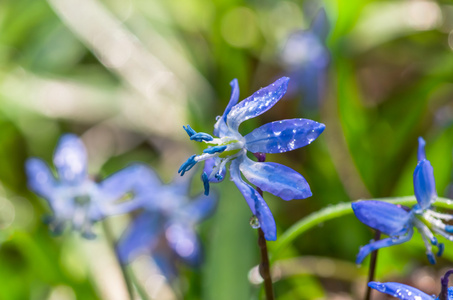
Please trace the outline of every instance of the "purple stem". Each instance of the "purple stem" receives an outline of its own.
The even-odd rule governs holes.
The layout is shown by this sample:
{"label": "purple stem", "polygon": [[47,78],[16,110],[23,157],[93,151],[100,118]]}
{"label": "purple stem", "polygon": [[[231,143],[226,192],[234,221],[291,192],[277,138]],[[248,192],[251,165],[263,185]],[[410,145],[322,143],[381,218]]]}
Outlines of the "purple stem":
{"label": "purple stem", "polygon": [[[377,258],[378,250],[374,250],[371,254],[369,271],[368,282],[374,281],[376,266],[377,262]],[[367,291],[364,299],[366,300],[370,300],[371,298],[371,293],[372,289],[368,286],[367,287]],[[378,230],[376,230],[375,234],[374,241],[376,241],[380,240],[381,232]]]}
{"label": "purple stem", "polygon": [[448,289],[449,277],[452,273],[453,275],[453,269],[448,271],[447,271],[443,277],[441,277],[441,291],[439,295],[439,300],[448,300]]}

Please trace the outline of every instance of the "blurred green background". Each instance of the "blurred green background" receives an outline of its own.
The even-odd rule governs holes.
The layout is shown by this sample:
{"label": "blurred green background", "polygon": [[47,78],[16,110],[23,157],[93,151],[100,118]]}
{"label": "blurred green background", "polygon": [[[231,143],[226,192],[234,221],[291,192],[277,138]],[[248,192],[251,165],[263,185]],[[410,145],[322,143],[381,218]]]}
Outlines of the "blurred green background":
{"label": "blurred green background", "polygon": [[[242,99],[278,78],[291,75],[282,60],[282,51],[290,34],[308,28],[321,6],[326,10],[331,30],[326,42],[330,55],[322,97],[314,107],[307,108],[302,96],[296,92],[288,95],[267,113],[242,125],[240,131],[245,134],[261,124],[280,119],[306,117],[326,124],[326,131],[312,145],[285,154],[269,155],[268,160],[282,163],[300,172],[310,184],[314,195],[310,199],[285,202],[269,194],[264,195],[275,216],[279,235],[298,220],[328,205],[360,199],[413,194],[412,173],[416,165],[417,136],[423,136],[427,143],[427,155],[434,168],[438,193],[444,197],[452,180],[453,123],[453,7],[450,1],[410,0],[406,1],[338,0],[315,1],[199,0],[176,1],[139,0],[1,0],[0,5],[0,279],[0,299],[123,299],[122,282],[111,251],[101,233],[101,226],[94,227],[101,236],[95,241],[86,241],[70,231],[59,237],[52,237],[40,218],[49,211],[45,202],[27,190],[23,166],[27,157],[38,156],[50,162],[57,140],[62,133],[72,132],[81,136],[88,149],[90,173],[105,176],[135,161],[148,162],[168,183],[188,156],[202,151],[197,144],[189,141],[181,125],[189,124],[197,131],[211,132],[217,115],[222,113],[229,99],[231,79],[239,79]],[[150,264],[151,273],[144,269],[144,263],[133,269],[151,299],[259,299],[260,287],[249,272],[259,261],[256,233],[248,224],[251,214],[243,198],[230,181],[215,186],[221,196],[218,212],[199,227],[205,247],[206,262],[200,270],[191,270],[181,265],[181,278],[173,290]],[[295,260],[279,266],[280,278],[275,284],[277,299],[354,299],[363,292],[368,259],[360,269],[353,265],[358,249],[372,238],[373,233],[352,216],[328,222],[300,237],[281,257]],[[445,254],[435,266],[428,266],[421,237],[417,233],[411,242],[380,251],[377,279],[401,281],[423,288],[428,294],[438,292],[437,280],[441,271],[453,261],[453,245],[447,241]],[[117,238],[130,220],[130,215],[106,219]],[[197,172],[193,193],[202,191]]]}

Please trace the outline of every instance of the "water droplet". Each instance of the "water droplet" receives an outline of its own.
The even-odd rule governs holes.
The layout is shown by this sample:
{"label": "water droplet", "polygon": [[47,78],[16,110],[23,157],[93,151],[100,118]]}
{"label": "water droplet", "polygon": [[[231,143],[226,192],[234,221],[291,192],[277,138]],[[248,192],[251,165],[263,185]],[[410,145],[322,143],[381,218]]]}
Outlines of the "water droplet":
{"label": "water droplet", "polygon": [[255,229],[261,228],[260,227],[259,221],[256,215],[253,215],[250,219],[250,226]]}

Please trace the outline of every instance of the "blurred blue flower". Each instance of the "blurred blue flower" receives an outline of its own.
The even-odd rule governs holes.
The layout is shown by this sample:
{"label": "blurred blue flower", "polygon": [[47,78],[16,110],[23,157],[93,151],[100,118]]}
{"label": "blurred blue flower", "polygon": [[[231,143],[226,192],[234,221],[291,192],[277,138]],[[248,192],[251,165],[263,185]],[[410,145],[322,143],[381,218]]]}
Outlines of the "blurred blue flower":
{"label": "blurred blue flower", "polygon": [[453,242],[453,226],[444,224],[443,221],[448,221],[453,220],[452,215],[435,212],[432,208],[433,203],[437,197],[434,178],[433,169],[430,163],[426,158],[425,149],[425,141],[420,136],[418,151],[418,163],[414,172],[413,177],[415,196],[418,203],[411,209],[385,202],[371,200],[352,203],[353,210],[357,218],[363,223],[389,236],[389,238],[372,242],[361,248],[357,256],[356,263],[361,263],[366,256],[373,251],[381,248],[403,243],[411,239],[413,234],[413,227],[417,228],[421,235],[425,244],[427,257],[432,265],[436,262],[433,254],[431,244],[438,247],[437,256],[441,256],[444,248],[443,244],[438,242],[432,231]]}
{"label": "blurred blue flower", "polygon": [[70,223],[73,229],[80,232],[86,238],[94,238],[95,236],[92,230],[92,224],[107,216],[126,213],[140,206],[141,202],[137,197],[131,197],[130,193],[136,193],[143,182],[146,182],[146,168],[141,165],[132,165],[110,176],[99,183],[94,182],[87,174],[87,157],[86,150],[81,140],[73,134],[66,134],[61,137],[56,148],[53,159],[57,174],[56,178],[45,162],[37,158],[31,158],[26,161],[25,167],[28,179],[28,185],[30,189],[40,196],[46,199],[53,213],[47,220],[51,230],[58,235],[64,230],[66,223]]}
{"label": "blurred blue flower", "polygon": [[118,257],[123,264],[127,263],[139,255],[146,253],[150,254],[167,279],[172,280],[176,275],[175,257],[192,267],[198,267],[202,261],[202,252],[199,238],[195,230],[196,225],[213,213],[217,204],[217,197],[211,193],[209,196],[201,195],[192,200],[189,196],[189,180],[175,180],[170,184],[164,186],[156,175],[153,181],[140,192],[146,199],[143,206],[144,210],[131,224],[119,241],[117,247]]}
{"label": "blurred blue flower", "polygon": [[247,152],[280,153],[293,150],[311,144],[323,131],[326,125],[307,119],[287,119],[266,124],[243,136],[238,131],[239,126],[242,122],[260,115],[276,104],[285,93],[290,78],[282,77],[272,84],[259,90],[246,99],[238,103],[239,97],[239,88],[236,78],[231,82],[232,90],[231,97],[223,115],[218,117],[214,129],[215,138],[208,134],[194,131],[189,125],[184,128],[192,140],[213,145],[204,150],[202,155],[192,155],[180,168],[178,172],[182,175],[198,162],[206,160],[202,177],[205,188],[205,195],[209,194],[209,183],[222,181],[226,173],[226,164],[231,161],[230,170],[231,178],[245,198],[253,214],[256,215],[267,240],[276,240],[276,226],[272,215],[266,203],[256,190],[242,179],[241,172],[252,184],[285,200],[300,199],[312,196],[308,183],[299,173],[281,164],[268,162],[255,162],[247,157]]}
{"label": "blurred blue flower", "polygon": [[[296,31],[289,36],[281,52],[280,56],[284,66],[296,83],[293,87],[302,95],[304,105],[309,108],[316,108],[323,96],[326,83],[327,72],[330,60],[330,55],[325,42],[330,30],[329,22],[325,10],[321,9],[315,17],[308,29]],[[289,89],[289,93],[292,94],[297,91]]]}

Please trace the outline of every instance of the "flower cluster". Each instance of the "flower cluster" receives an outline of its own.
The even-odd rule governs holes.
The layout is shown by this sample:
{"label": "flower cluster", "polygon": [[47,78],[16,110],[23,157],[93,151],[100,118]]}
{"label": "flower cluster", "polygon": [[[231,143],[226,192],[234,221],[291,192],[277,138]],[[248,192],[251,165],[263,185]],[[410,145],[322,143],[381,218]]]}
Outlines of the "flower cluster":
{"label": "flower cluster", "polygon": [[54,153],[53,160],[57,173],[56,178],[45,162],[37,158],[29,158],[26,163],[26,170],[29,188],[40,196],[46,199],[53,213],[47,220],[52,231],[57,234],[62,232],[67,223],[71,224],[73,229],[80,232],[86,238],[94,238],[95,236],[92,230],[93,223],[111,215],[124,214],[141,206],[142,199],[137,196],[139,187],[146,184],[146,177],[143,176],[144,170],[141,165],[132,165],[120,171],[98,183],[90,178],[87,171],[87,157],[86,150],[81,140],[73,134],[66,134],[61,137]]}
{"label": "flower cluster", "polygon": [[167,279],[173,279],[176,275],[175,257],[193,267],[198,267],[202,261],[202,252],[198,236],[195,230],[196,225],[208,217],[216,209],[217,197],[211,193],[209,196],[201,195],[192,200],[188,195],[190,180],[174,180],[171,184],[163,185],[156,174],[148,168],[149,177],[153,179],[148,181],[148,185],[140,192],[147,196],[143,206],[144,210],[137,216],[123,235],[117,246],[117,252],[121,263],[127,263],[140,254],[150,254]]}
{"label": "flower cluster", "polygon": [[285,200],[302,199],[312,196],[308,183],[302,175],[292,169],[277,163],[252,161],[247,155],[247,151],[254,153],[280,153],[293,150],[311,144],[323,131],[326,125],[307,119],[290,119],[273,122],[264,125],[243,136],[238,131],[239,125],[246,120],[259,116],[277,103],[286,92],[289,78],[283,77],[272,84],[257,91],[253,95],[238,103],[239,97],[239,89],[237,79],[231,81],[232,91],[230,100],[222,116],[218,117],[214,129],[214,137],[206,133],[194,131],[190,126],[184,127],[190,139],[210,145],[201,155],[193,155],[179,168],[179,172],[182,176],[197,163],[201,161],[205,161],[204,171],[202,177],[205,188],[205,193],[209,195],[209,183],[222,181],[226,173],[226,164],[230,162],[230,171],[231,179],[239,189],[245,198],[253,214],[256,215],[267,240],[276,240],[276,228],[274,219],[266,203],[258,192],[242,179],[241,172],[247,180],[261,189],[280,197]]}
{"label": "flower cluster", "polygon": [[361,263],[366,256],[373,251],[381,248],[403,243],[411,239],[414,231],[414,227],[418,229],[424,241],[428,259],[433,265],[435,262],[435,257],[432,251],[432,246],[438,246],[437,256],[441,256],[444,248],[443,244],[438,242],[433,232],[438,234],[444,237],[448,240],[453,241],[453,226],[442,222],[453,220],[453,216],[448,214],[439,213],[434,210],[432,206],[437,197],[433,169],[430,163],[426,158],[425,149],[425,142],[420,136],[418,150],[418,163],[413,174],[414,190],[417,203],[412,209],[405,207],[381,201],[359,201],[351,204],[357,218],[363,223],[389,236],[389,238],[372,242],[361,248],[357,256],[356,263]]}

